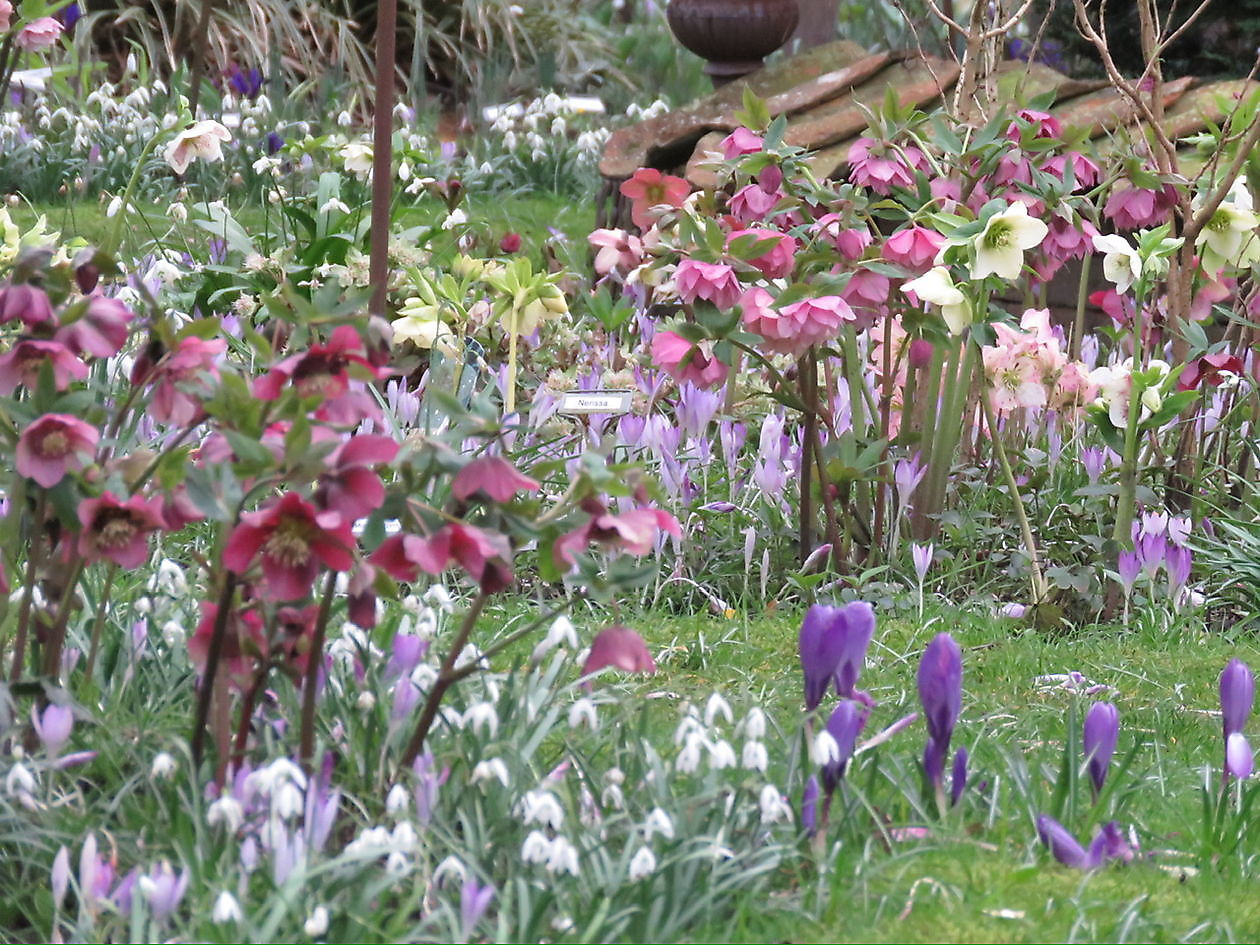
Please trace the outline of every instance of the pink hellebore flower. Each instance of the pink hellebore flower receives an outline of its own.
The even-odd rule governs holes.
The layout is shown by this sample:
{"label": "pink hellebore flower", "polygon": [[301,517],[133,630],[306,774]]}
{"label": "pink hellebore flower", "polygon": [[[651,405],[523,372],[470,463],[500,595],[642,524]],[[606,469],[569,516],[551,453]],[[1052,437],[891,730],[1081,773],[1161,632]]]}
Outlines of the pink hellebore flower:
{"label": "pink hellebore flower", "polygon": [[762,178],[757,182],[751,183],[742,188],[733,195],[728,204],[729,211],[740,223],[747,225],[763,221],[768,217],[785,195],[781,187],[781,172],[776,166],[763,171]]}
{"label": "pink hellebore flower", "polygon": [[103,358],[116,354],[126,342],[129,334],[128,326],[134,315],[128,307],[117,299],[94,293],[86,299],[86,309],[78,319],[56,330],[55,340],[62,343],[77,354]]}
{"label": "pink hellebore flower", "polygon": [[592,516],[584,525],[558,538],[553,547],[553,558],[557,566],[572,566],[576,555],[592,543],[618,548],[636,556],[645,555],[653,549],[659,532],[663,531],[677,538],[681,538],[681,528],[677,520],[670,513],[652,507],[642,507],[618,514],[610,513],[598,500],[588,500],[582,507]]}
{"label": "pink hellebore flower", "polygon": [[46,364],[51,366],[55,389],[66,390],[72,380],[84,380],[88,372],[87,366],[62,343],[52,340],[25,339],[20,341],[6,354],[0,357],[0,395],[11,395],[19,385],[33,391],[37,386],[42,367]]}
{"label": "pink hellebore flower", "polygon": [[1008,139],[1017,142],[1021,139],[1025,127],[1030,126],[1036,138],[1057,138],[1061,136],[1062,128],[1060,121],[1054,116],[1047,112],[1024,108],[1017,111],[1015,117],[1021,121],[1012,121],[1007,130],[1006,135]]}
{"label": "pink hellebore flower", "polygon": [[99,430],[80,419],[68,414],[46,414],[29,424],[19,438],[16,449],[16,468],[19,473],[32,479],[44,488],[50,488],[59,483],[69,470],[81,470],[92,461],[99,439]]}
{"label": "pink hellebore flower", "polygon": [[20,48],[27,51],[39,51],[47,49],[55,45],[62,34],[63,28],[62,24],[53,17],[45,16],[33,20],[24,26],[17,34],[14,40],[15,44]]}
{"label": "pink hellebore flower", "polygon": [[1104,216],[1112,220],[1118,229],[1129,230],[1155,226],[1167,221],[1176,200],[1176,190],[1167,184],[1160,191],[1130,186],[1113,188],[1103,210]]}
{"label": "pink hellebore flower", "polygon": [[839,335],[842,325],[846,322],[855,322],[857,317],[847,302],[839,296],[823,296],[803,300],[781,307],[776,311],[763,309],[758,311],[750,307],[745,309],[744,325],[764,338],[762,347],[769,351],[800,356],[812,345],[832,340]]}
{"label": "pink hellebore flower", "polygon": [[819,237],[832,244],[842,256],[850,260],[855,260],[861,258],[872,241],[871,233],[866,227],[842,228],[840,215],[833,213],[822,215],[812,227]]}
{"label": "pink hellebore flower", "polygon": [[21,320],[26,328],[31,329],[54,320],[54,316],[50,301],[45,291],[40,287],[27,284],[8,285],[0,290],[0,324],[17,320]]}
{"label": "pink hellebore flower", "polygon": [[152,358],[143,355],[137,359],[133,368],[131,380],[133,384],[153,384],[150,413],[157,422],[186,427],[202,417],[201,397],[211,394],[211,383],[218,380],[219,374],[216,361],[226,348],[226,341],[222,339],[204,340],[191,335],[181,339],[175,349],[154,363]]}
{"label": "pink hellebore flower", "polygon": [[134,569],[143,565],[148,557],[148,534],[165,528],[165,522],[161,513],[161,500],[156,498],[147,499],[140,495],[134,495],[124,502],[107,490],[100,497],[82,500],[78,509],[78,515],[82,528],[77,545],[78,551],[88,563],[107,559],[124,568]]}
{"label": "pink hellebore flower", "polygon": [[8,31],[10,27],[13,8],[9,0],[0,0],[0,33],[4,33]]}
{"label": "pink hellebore flower", "polygon": [[682,206],[691,189],[689,184],[682,178],[664,174],[655,168],[641,168],[629,179],[620,185],[621,194],[632,201],[631,215],[634,225],[642,230],[650,228],[655,222],[657,215],[655,208],[662,206],[677,208]]}
{"label": "pink hellebore flower", "polygon": [[728,374],[728,366],[712,354],[711,342],[705,341],[695,345],[672,331],[658,331],[653,337],[651,349],[653,358],[662,369],[680,383],[690,382],[701,388],[713,388],[724,382]]}
{"label": "pink hellebore flower", "polygon": [[490,501],[502,503],[511,500],[518,491],[535,492],[540,488],[537,481],[521,473],[509,462],[501,457],[487,455],[473,460],[463,467],[454,477],[451,488],[454,497],[462,502],[477,494]]}
{"label": "pink hellebore flower", "polygon": [[178,174],[184,174],[192,160],[199,158],[208,162],[216,162],[222,160],[222,144],[231,140],[231,132],[218,121],[208,119],[197,121],[178,133],[166,148],[165,159],[169,166]]}
{"label": "pink hellebore flower", "polygon": [[328,342],[312,344],[307,351],[288,357],[277,364],[265,375],[254,380],[253,393],[259,400],[270,401],[278,399],[286,386],[291,384],[301,397],[317,397],[321,401],[315,413],[317,419],[343,426],[357,425],[361,420],[379,414],[374,402],[364,391],[351,389],[352,374],[363,380],[374,380],[388,376],[389,368],[376,368],[368,359],[359,333],[351,325],[341,325],[334,330]]}
{"label": "pink hellebore flower", "polygon": [[891,235],[884,243],[882,254],[886,260],[917,273],[924,272],[933,266],[938,253],[945,242],[945,238],[936,231],[916,225],[899,230]]}
{"label": "pink hellebore flower", "polygon": [[764,143],[762,137],[743,127],[739,127],[724,139],[721,143],[725,160],[730,161],[742,155],[763,151]]}
{"label": "pink hellebore flower", "polygon": [[688,258],[678,264],[675,279],[680,299],[687,304],[692,304],[698,299],[709,301],[724,312],[737,304],[743,289],[732,267],[721,263],[708,263]]}
{"label": "pink hellebore flower", "polygon": [[886,304],[891,292],[891,283],[888,277],[867,268],[859,268],[854,272],[842,291],[842,297],[854,308],[877,309]]}
{"label": "pink hellebore flower", "polygon": [[856,185],[868,187],[883,195],[889,195],[893,187],[909,188],[914,186],[914,166],[921,162],[922,154],[917,148],[909,147],[898,149],[886,142],[880,142],[868,137],[861,137],[849,149],[850,178]]}
{"label": "pink hellebore flower", "polygon": [[340,572],[349,571],[353,564],[353,550],[356,544],[350,524],[336,511],[318,511],[297,493],[288,492],[279,500],[260,510],[244,514],[230,536],[223,554],[223,564],[238,574],[244,574],[256,558],[260,558],[267,594],[277,600],[292,600],[304,597],[309,593],[321,566]]}
{"label": "pink hellebore flower", "polygon": [[594,265],[596,272],[601,276],[613,274],[622,280],[643,262],[644,249],[642,242],[638,236],[632,235],[621,229],[596,229],[588,237],[588,242],[597,249]]}
{"label": "pink hellebore flower", "polygon": [[636,631],[624,626],[612,626],[603,630],[595,637],[582,670],[581,676],[588,676],[606,667],[612,667],[633,673],[652,674],[656,672],[656,665],[642,638]]}
{"label": "pink hellebore flower", "polygon": [[353,437],[338,446],[327,459],[328,473],[320,479],[318,497],[322,507],[338,512],[347,521],[357,521],[381,506],[385,497],[385,487],[373,467],[391,462],[397,454],[399,446],[392,438],[378,435],[362,434]]}
{"label": "pink hellebore flower", "polygon": [[746,261],[761,272],[768,279],[786,278],[794,271],[796,242],[790,235],[774,230],[759,228],[733,230],[727,237],[728,252],[731,243],[738,239],[746,237],[756,237],[759,241],[754,244],[754,248],[761,251],[759,255]]}

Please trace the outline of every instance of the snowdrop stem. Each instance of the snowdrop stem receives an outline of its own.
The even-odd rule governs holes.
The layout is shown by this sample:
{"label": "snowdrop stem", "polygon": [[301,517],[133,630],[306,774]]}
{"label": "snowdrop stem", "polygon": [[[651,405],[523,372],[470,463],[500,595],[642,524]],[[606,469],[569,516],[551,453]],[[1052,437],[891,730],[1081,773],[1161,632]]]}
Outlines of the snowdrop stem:
{"label": "snowdrop stem", "polygon": [[399,771],[410,767],[424,746],[425,740],[436,718],[444,694],[458,679],[456,664],[469,639],[477,621],[488,600],[488,594],[481,590],[471,604],[441,665],[438,676],[431,687],[412,735],[404,750],[399,766]]}
{"label": "snowdrop stem", "polygon": [[1041,572],[1037,548],[1015,475],[1004,447],[989,397],[982,393],[979,398],[989,432],[994,454],[998,461],[1010,493],[1013,508],[1030,561],[1030,577],[1033,605],[1040,603],[1045,599],[1046,591],[1044,580]]}

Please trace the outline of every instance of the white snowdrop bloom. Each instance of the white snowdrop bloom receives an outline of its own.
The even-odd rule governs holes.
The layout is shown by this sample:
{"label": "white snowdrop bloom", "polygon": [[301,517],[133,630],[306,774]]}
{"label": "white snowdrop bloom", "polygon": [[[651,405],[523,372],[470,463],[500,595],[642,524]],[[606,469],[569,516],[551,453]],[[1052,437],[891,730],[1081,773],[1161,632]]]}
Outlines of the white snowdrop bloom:
{"label": "white snowdrop bloom", "polygon": [[629,879],[634,882],[647,877],[655,871],[657,864],[656,856],[648,846],[641,846],[631,860],[629,867]]}
{"label": "white snowdrop bloom", "polygon": [[33,793],[37,787],[36,779],[30,770],[23,763],[18,762],[11,767],[5,779],[5,787],[8,794],[12,795]]}
{"label": "white snowdrop bloom", "polygon": [[420,598],[412,593],[404,597],[400,603],[401,607],[406,614],[418,614],[423,606]]}
{"label": "white snowdrop bloom", "polygon": [[559,116],[554,118],[551,124],[551,134],[557,138],[565,136],[568,130],[566,122],[564,118]]}
{"label": "white snowdrop bloom", "polygon": [[825,730],[821,730],[815,737],[811,746],[811,761],[819,767],[839,761],[840,756],[839,747],[833,736]]}
{"label": "white snowdrop bloom", "polygon": [[183,223],[187,221],[188,216],[188,212],[185,205],[177,202],[170,205],[170,215],[176,222]]}
{"label": "white snowdrop bloom", "polygon": [[720,693],[714,692],[709,698],[706,706],[704,718],[706,726],[713,726],[717,718],[722,715],[728,724],[734,720],[729,704]]}
{"label": "white snowdrop bloom", "polygon": [[359,695],[355,703],[359,709],[366,712],[371,711],[376,706],[376,696],[369,690],[364,690]]}
{"label": "white snowdrop bloom", "polygon": [[759,800],[762,824],[769,824],[791,820],[793,813],[791,807],[777,788],[771,784],[767,784],[761,790]]}
{"label": "white snowdrop bloom", "polygon": [[675,765],[677,771],[686,774],[693,773],[699,768],[706,740],[700,732],[692,732],[687,737],[678,755]]}
{"label": "white snowdrop bloom", "polygon": [[763,742],[755,740],[749,740],[744,744],[741,756],[741,764],[744,769],[761,772],[765,772],[768,766],[768,752]]}
{"label": "white snowdrop bloom", "polygon": [[170,778],[175,772],[177,768],[177,763],[174,757],[166,752],[161,752],[155,756],[152,762],[150,772],[151,778],[164,780]]}
{"label": "white snowdrop bloom", "polygon": [[351,856],[377,856],[390,848],[392,843],[389,831],[384,826],[377,826],[363,829],[347,846],[345,852]]}
{"label": "white snowdrop bloom", "polygon": [[541,831],[533,830],[527,837],[522,846],[521,857],[525,863],[543,863],[550,859],[552,843]]}
{"label": "white snowdrop bloom", "polygon": [[436,668],[429,664],[422,663],[417,665],[410,675],[410,682],[418,689],[422,692],[427,692],[436,680],[438,674]]}
{"label": "white snowdrop bloom", "polygon": [[511,151],[516,149],[518,143],[518,139],[516,133],[510,129],[503,136],[503,145],[506,150]]}
{"label": "white snowdrop bloom", "polygon": [[337,125],[344,128],[349,127],[353,124],[353,119],[348,110],[343,110],[337,115],[336,120]]}
{"label": "white snowdrop bloom", "polygon": [[329,926],[329,914],[327,908],[321,905],[314,909],[304,924],[303,931],[308,938],[319,938],[326,934]]}
{"label": "white snowdrop bloom", "polygon": [[448,855],[434,869],[432,879],[434,885],[440,887],[445,885],[448,880],[452,880],[456,883],[461,884],[467,879],[467,868],[459,858],[453,855]]}
{"label": "white snowdrop bloom", "polygon": [[552,624],[543,640],[536,645],[531,655],[531,661],[535,663],[539,662],[552,650],[558,646],[567,646],[576,650],[577,646],[576,632],[571,620],[562,614]]}
{"label": "white snowdrop bloom", "polygon": [[264,155],[253,161],[252,168],[255,173],[261,175],[269,174],[276,170],[281,165],[281,159],[273,155]]}
{"label": "white snowdrop bloom", "polygon": [[497,779],[505,787],[509,786],[510,778],[508,770],[504,762],[499,757],[480,761],[473,769],[471,781],[475,783],[485,780]]}
{"label": "white snowdrop bloom", "polygon": [[732,746],[723,738],[708,744],[710,766],[715,770],[719,770],[736,766],[738,762]]}
{"label": "white snowdrop bloom", "polygon": [[494,167],[489,161],[485,161],[480,165],[479,172],[483,175],[487,176],[494,173]]}
{"label": "white snowdrop bloom", "polygon": [[121,196],[115,196],[110,202],[106,210],[106,217],[111,218],[117,215],[123,209],[123,200]]}
{"label": "white snowdrop bloom", "polygon": [[488,702],[478,702],[470,707],[464,714],[464,726],[479,734],[483,728],[487,729],[490,738],[496,737],[499,726],[499,719],[496,707]]}
{"label": "white snowdrop bloom", "polygon": [[444,706],[440,711],[439,716],[447,726],[453,730],[463,728],[466,721],[465,717],[458,710],[452,706]]}
{"label": "white snowdrop bloom", "polygon": [[400,876],[405,874],[411,869],[411,862],[405,853],[399,850],[395,850],[390,852],[386,859],[385,869],[388,874],[395,876]]}
{"label": "white snowdrop bloom", "polygon": [[410,809],[412,801],[410,793],[402,784],[395,784],[387,794],[386,803],[386,809],[388,813],[396,817],[405,815]]}
{"label": "white snowdrop bloom", "polygon": [[557,836],[552,842],[550,852],[545,867],[548,872],[553,873],[567,872],[574,876],[578,875],[579,867],[578,851],[574,845],[563,836]]}
{"label": "white snowdrop bloom", "polygon": [[584,697],[575,701],[569,710],[568,721],[570,727],[575,728],[585,724],[593,731],[598,730],[598,720],[596,706],[591,699]]}
{"label": "white snowdrop bloom", "polygon": [[179,620],[169,620],[163,624],[162,631],[163,640],[172,648],[177,648],[185,642],[187,635],[184,625]]}
{"label": "white snowdrop bloom", "polygon": [[271,798],[271,810],[278,817],[284,820],[288,820],[299,816],[304,812],[305,800],[303,792],[293,781],[286,780],[273,790]]}
{"label": "white snowdrop bloom", "polygon": [[754,707],[748,713],[744,720],[744,735],[750,739],[763,739],[766,733],[766,718],[762,708]]}
{"label": "white snowdrop bloom", "polygon": [[651,840],[654,835],[658,834],[669,840],[675,839],[675,831],[672,819],[662,808],[656,806],[648,815],[643,824],[643,831],[646,839]]}
{"label": "white snowdrop bloom", "polygon": [[449,231],[457,227],[467,223],[467,215],[462,209],[457,208],[448,214],[442,224],[442,229]]}
{"label": "white snowdrop bloom", "polygon": [[396,824],[390,836],[391,843],[396,850],[407,852],[414,850],[418,841],[418,837],[414,828],[409,821],[404,820]]}
{"label": "white snowdrop bloom", "polygon": [[557,830],[562,826],[564,815],[564,808],[552,792],[543,790],[529,791],[523,796],[517,806],[517,812],[526,825],[538,823]]}
{"label": "white snowdrop bloom", "polygon": [[318,211],[321,215],[336,211],[346,215],[350,212],[350,208],[342,201],[336,197],[332,197],[322,205]]}
{"label": "white snowdrop bloom", "polygon": [[225,890],[218,895],[213,906],[211,918],[217,924],[239,923],[244,918],[241,908],[235,897],[229,892]]}
{"label": "white snowdrop bloom", "polygon": [[607,807],[618,810],[623,809],[625,805],[624,794],[619,784],[609,784],[604,789],[601,795],[602,802]]}
{"label": "white snowdrop bloom", "polygon": [[674,745],[682,745],[691,735],[699,735],[703,737],[704,731],[699,719],[689,713],[680,720],[673,737]]}
{"label": "white snowdrop bloom", "polygon": [[448,614],[454,611],[454,599],[447,589],[442,584],[434,584],[427,589],[423,596],[424,601],[437,610]]}
{"label": "white snowdrop bloom", "polygon": [[244,808],[240,802],[230,795],[223,795],[211,803],[207,810],[207,823],[212,826],[223,825],[229,834],[235,834],[244,821]]}

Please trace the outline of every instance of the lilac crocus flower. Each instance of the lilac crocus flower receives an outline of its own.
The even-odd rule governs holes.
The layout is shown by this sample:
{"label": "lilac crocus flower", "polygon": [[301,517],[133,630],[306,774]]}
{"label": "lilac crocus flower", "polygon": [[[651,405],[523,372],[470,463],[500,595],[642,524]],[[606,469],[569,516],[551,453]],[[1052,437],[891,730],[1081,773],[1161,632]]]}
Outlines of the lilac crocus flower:
{"label": "lilac crocus flower", "polygon": [[923,764],[928,781],[938,790],[942,788],[945,763],[953,730],[961,710],[962,688],[962,672],[961,651],[956,641],[947,632],[936,636],[929,644],[921,661],[917,678],[919,694],[929,735],[928,742],[925,748]]}
{"label": "lilac crocus flower", "polygon": [[413,634],[396,634],[392,640],[390,657],[384,672],[385,681],[390,682],[404,676],[409,676],[422,659],[428,648],[428,641]]}
{"label": "lilac crocus flower", "polygon": [[483,886],[479,885],[474,878],[469,877],[463,884],[461,891],[461,917],[463,942],[470,941],[475,927],[484,915],[495,895],[495,887],[490,884]]}
{"label": "lilac crocus flower", "polygon": [[807,612],[799,635],[799,652],[804,675],[805,703],[808,711],[813,711],[820,703],[829,685],[834,680],[837,692],[843,698],[851,697],[862,668],[866,652],[875,628],[875,616],[872,606],[862,600],[842,606],[814,605]]}
{"label": "lilac crocus flower", "polygon": [[1136,552],[1124,551],[1119,554],[1117,562],[1117,574],[1126,598],[1130,595],[1141,570],[1141,560]]}
{"label": "lilac crocus flower", "polygon": [[911,550],[915,572],[919,583],[923,583],[933,560],[934,548],[932,544],[921,545],[917,543],[911,543]]}
{"label": "lilac crocus flower", "polygon": [[1231,660],[1222,673],[1219,682],[1220,699],[1222,711],[1223,733],[1226,739],[1232,734],[1242,732],[1251,713],[1255,688],[1254,678],[1247,664],[1235,658]]}
{"label": "lilac crocus flower", "polygon": [[169,917],[178,906],[184,895],[189,881],[189,874],[186,868],[177,875],[168,861],[162,861],[145,874],[138,877],[137,882],[138,887],[145,897],[153,917],[160,922]]}
{"label": "lilac crocus flower", "polygon": [[1225,769],[1227,776],[1231,776],[1239,780],[1244,780],[1251,775],[1254,763],[1254,755],[1248,741],[1244,735],[1238,732],[1234,732],[1229,735],[1226,740]]}
{"label": "lilac crocus flower", "polygon": [[920,463],[919,453],[912,457],[900,460],[894,465],[894,481],[900,507],[904,510],[909,507],[911,497],[926,474],[926,466]]}
{"label": "lilac crocus flower", "polygon": [[811,775],[806,782],[802,793],[801,814],[801,824],[807,835],[813,836],[817,828],[817,809],[820,791],[819,783],[816,775]]}
{"label": "lilac crocus flower", "polygon": [[1114,704],[1107,702],[1096,702],[1089,710],[1084,721],[1083,748],[1087,761],[1087,769],[1093,785],[1095,797],[1101,792],[1117,742],[1119,729],[1118,711]]}
{"label": "lilac crocus flower", "polygon": [[1170,543],[1166,550],[1164,565],[1168,578],[1170,595],[1175,602],[1191,576],[1193,557],[1192,550],[1186,547]]}
{"label": "lilac crocus flower", "polygon": [[1090,447],[1081,450],[1080,459],[1089,481],[1090,485],[1097,485],[1101,475],[1107,464],[1107,454],[1102,448]]}
{"label": "lilac crocus flower", "polygon": [[38,737],[50,756],[55,758],[68,740],[73,728],[73,711],[68,707],[49,704],[41,715],[33,706],[31,716],[32,724]]}

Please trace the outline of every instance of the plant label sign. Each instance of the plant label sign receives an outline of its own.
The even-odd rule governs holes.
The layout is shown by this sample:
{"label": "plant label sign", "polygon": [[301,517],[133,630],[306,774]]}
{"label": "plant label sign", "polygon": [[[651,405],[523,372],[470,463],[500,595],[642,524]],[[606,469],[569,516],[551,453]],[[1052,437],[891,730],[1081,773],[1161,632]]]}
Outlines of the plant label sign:
{"label": "plant label sign", "polygon": [[594,391],[571,391],[563,394],[558,412],[567,415],[581,415],[598,413],[617,414],[626,414],[632,409],[633,391],[618,391],[596,390]]}

